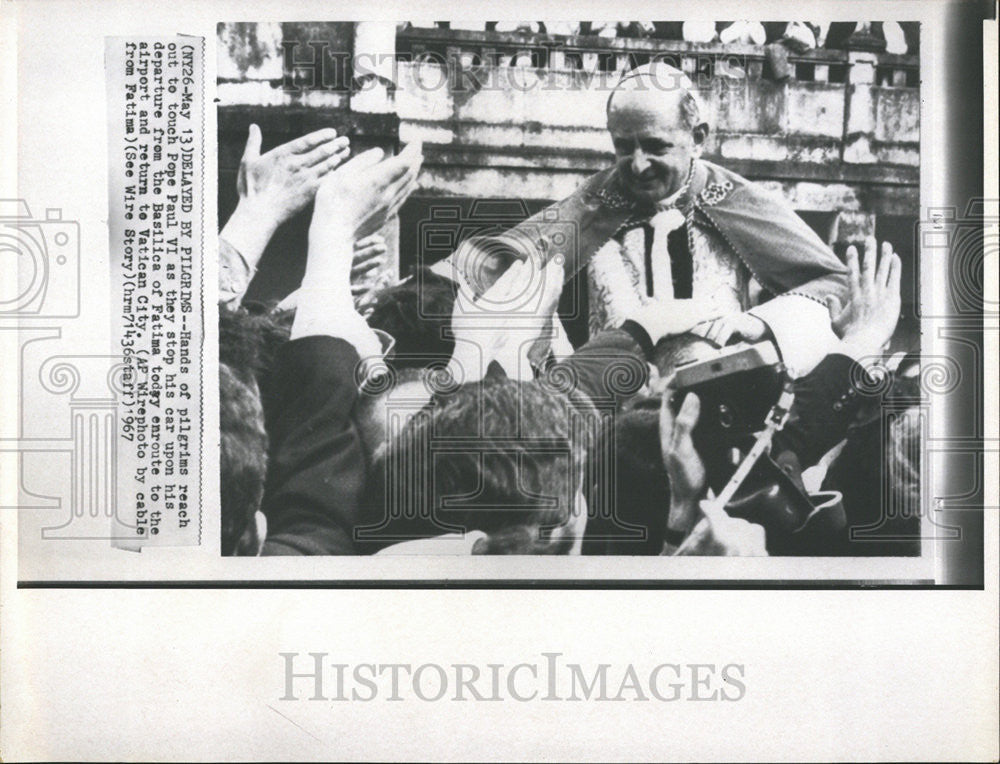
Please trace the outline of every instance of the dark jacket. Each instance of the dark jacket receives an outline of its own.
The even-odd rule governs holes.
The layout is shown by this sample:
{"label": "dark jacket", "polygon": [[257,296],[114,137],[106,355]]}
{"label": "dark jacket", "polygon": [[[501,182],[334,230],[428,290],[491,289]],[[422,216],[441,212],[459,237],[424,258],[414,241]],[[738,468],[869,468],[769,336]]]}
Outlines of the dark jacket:
{"label": "dark jacket", "polygon": [[271,407],[268,418],[270,449],[267,483],[262,508],[268,520],[268,532],[261,555],[319,555],[354,554],[352,535],[365,475],[365,465],[359,432],[352,415],[358,398],[355,370],[360,358],[354,347],[340,338],[312,336],[286,342],[278,352],[272,373],[265,383]]}

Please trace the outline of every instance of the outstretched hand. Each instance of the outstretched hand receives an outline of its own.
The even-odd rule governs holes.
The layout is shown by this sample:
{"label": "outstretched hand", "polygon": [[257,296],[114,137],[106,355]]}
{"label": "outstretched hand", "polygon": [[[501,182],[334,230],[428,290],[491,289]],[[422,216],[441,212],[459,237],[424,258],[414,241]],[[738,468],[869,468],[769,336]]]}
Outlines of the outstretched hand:
{"label": "outstretched hand", "polygon": [[456,340],[456,355],[452,362],[463,366],[459,371],[466,381],[481,378],[492,361],[497,361],[510,378],[530,379],[532,372],[529,356],[538,345],[551,339],[554,317],[563,283],[563,263],[561,258],[555,258],[542,268],[534,261],[515,261],[486,292],[477,298],[471,285],[460,279],[451,324]]}
{"label": "outstretched hand", "polygon": [[706,329],[719,314],[713,306],[702,301],[689,298],[671,299],[653,298],[628,317],[644,327],[654,345],[665,337],[683,334],[700,325]]}
{"label": "outstretched hand", "polygon": [[901,306],[900,284],[901,280],[901,261],[889,242],[882,242],[880,258],[874,236],[866,239],[864,257],[859,266],[858,250],[853,245],[848,247],[846,255],[849,277],[848,301],[844,306],[836,296],[828,296],[826,300],[833,330],[843,341],[857,348],[859,353],[870,356],[878,353],[891,338],[899,318]]}
{"label": "outstretched hand", "polygon": [[338,136],[333,128],[320,129],[261,154],[262,137],[260,129],[256,124],[251,124],[237,176],[237,190],[242,204],[249,205],[257,217],[276,227],[304,208],[312,201],[321,182],[346,159],[349,153],[349,139],[345,136]]}
{"label": "outstretched hand", "polygon": [[767,555],[765,533],[762,527],[731,516],[713,500],[704,500],[706,485],[706,473],[704,465],[695,448],[692,435],[700,414],[700,402],[696,394],[688,393],[675,417],[670,407],[667,390],[664,395],[660,415],[660,435],[662,455],[669,479],[671,499],[667,527],[671,532],[685,534],[684,540],[672,554],[679,555],[753,556]]}
{"label": "outstretched hand", "polygon": [[767,336],[768,328],[765,322],[757,316],[747,312],[736,312],[699,324],[690,331],[719,346],[724,346],[736,341],[757,342],[762,340]]}
{"label": "outstretched hand", "polygon": [[336,234],[341,238],[356,241],[379,231],[417,187],[417,178],[422,161],[421,144],[412,142],[400,153],[383,161],[384,153],[380,148],[373,148],[352,158],[322,183],[317,193],[310,233]]}
{"label": "outstretched hand", "polygon": [[694,392],[687,394],[677,414],[670,408],[669,389],[664,392],[661,404],[659,425],[662,458],[668,475],[671,501],[667,525],[672,531],[686,533],[692,529],[698,518],[697,503],[706,489],[706,472],[704,464],[695,448],[692,435],[700,414],[700,400]]}

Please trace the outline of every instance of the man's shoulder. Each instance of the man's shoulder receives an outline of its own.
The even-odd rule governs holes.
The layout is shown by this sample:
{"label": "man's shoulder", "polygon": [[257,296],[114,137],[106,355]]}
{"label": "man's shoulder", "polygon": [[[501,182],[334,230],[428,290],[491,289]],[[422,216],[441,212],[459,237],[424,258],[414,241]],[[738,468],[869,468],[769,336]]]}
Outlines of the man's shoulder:
{"label": "man's shoulder", "polygon": [[573,196],[596,197],[606,204],[614,205],[619,202],[624,205],[630,203],[625,193],[618,170],[617,164],[597,172],[585,179],[576,189]]}
{"label": "man's shoulder", "polygon": [[737,205],[755,208],[779,208],[783,210],[790,210],[790,206],[780,195],[773,192],[756,182],[748,179],[724,167],[706,160],[698,160],[701,169],[701,181],[695,189],[696,200],[699,206]]}

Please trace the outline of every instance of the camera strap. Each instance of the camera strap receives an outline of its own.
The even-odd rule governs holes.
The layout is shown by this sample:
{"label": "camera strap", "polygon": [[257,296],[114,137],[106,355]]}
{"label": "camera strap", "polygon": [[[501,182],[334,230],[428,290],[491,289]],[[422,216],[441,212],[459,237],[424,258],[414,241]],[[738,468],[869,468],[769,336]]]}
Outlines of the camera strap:
{"label": "camera strap", "polygon": [[781,395],[768,414],[764,429],[756,434],[754,443],[724,488],[712,502],[722,510],[730,502],[761,456],[770,449],[774,434],[782,429],[788,420],[791,407],[795,401],[792,380],[786,376]]}

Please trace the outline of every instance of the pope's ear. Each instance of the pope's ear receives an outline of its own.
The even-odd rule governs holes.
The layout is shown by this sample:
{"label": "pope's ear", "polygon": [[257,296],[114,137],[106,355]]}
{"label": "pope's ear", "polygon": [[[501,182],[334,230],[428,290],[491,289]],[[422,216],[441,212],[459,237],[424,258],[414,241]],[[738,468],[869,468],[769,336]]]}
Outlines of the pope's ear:
{"label": "pope's ear", "polygon": [[707,122],[702,122],[693,128],[692,132],[695,144],[700,146],[704,144],[709,132],[709,126]]}

